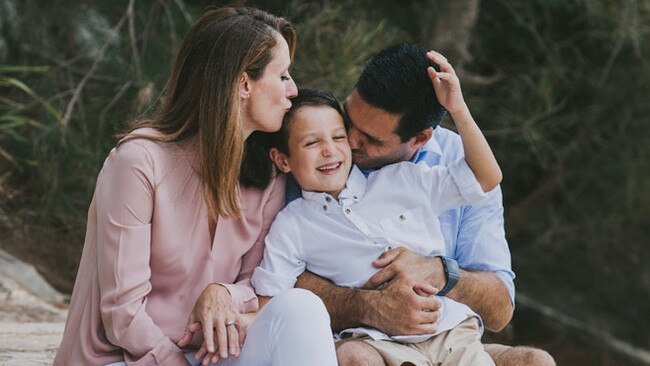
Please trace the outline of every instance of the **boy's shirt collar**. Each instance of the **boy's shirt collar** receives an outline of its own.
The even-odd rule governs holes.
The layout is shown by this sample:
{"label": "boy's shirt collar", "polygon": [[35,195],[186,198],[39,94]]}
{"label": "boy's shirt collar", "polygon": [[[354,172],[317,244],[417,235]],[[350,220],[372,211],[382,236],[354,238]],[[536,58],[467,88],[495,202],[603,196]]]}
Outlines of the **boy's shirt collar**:
{"label": "boy's shirt collar", "polygon": [[[367,178],[356,165],[353,165],[346,183],[346,186],[339,195],[339,201],[350,200],[354,202],[359,202],[365,193],[366,188]],[[302,190],[302,197],[307,200],[313,201],[323,205],[337,204],[337,200],[328,193],[322,192],[315,192]]]}

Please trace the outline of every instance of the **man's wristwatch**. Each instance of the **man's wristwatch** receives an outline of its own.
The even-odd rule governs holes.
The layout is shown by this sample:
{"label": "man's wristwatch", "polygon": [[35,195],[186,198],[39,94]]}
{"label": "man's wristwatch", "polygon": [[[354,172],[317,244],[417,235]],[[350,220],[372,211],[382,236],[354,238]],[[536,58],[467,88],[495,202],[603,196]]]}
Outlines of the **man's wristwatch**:
{"label": "man's wristwatch", "polygon": [[443,296],[445,295],[454,288],[460,278],[461,274],[457,261],[451,258],[443,256],[438,256],[441,260],[443,265],[444,273],[445,271],[446,282],[444,286],[437,294],[439,296]]}

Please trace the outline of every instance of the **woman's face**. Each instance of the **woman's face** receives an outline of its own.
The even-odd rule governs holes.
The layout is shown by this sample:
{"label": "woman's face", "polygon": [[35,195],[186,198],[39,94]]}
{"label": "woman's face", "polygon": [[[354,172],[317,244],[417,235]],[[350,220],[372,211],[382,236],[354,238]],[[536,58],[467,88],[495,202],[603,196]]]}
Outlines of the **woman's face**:
{"label": "woman's face", "polygon": [[255,131],[274,132],[279,130],[284,116],[291,106],[290,98],[297,96],[297,88],[288,71],[291,62],[288,45],[284,38],[279,35],[277,45],[272,53],[272,58],[265,68],[261,77],[257,80],[252,80],[246,76],[246,84],[241,88],[244,88],[242,103],[244,122],[244,129],[246,136]]}

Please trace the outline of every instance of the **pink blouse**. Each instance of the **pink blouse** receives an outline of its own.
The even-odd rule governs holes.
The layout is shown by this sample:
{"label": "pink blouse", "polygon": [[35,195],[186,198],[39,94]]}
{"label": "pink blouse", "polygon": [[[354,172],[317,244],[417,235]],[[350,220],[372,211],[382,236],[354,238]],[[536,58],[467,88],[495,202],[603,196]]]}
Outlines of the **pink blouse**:
{"label": "pink blouse", "polygon": [[[134,365],[173,365],[186,364],[183,352],[176,344],[183,335],[189,314],[201,292],[211,283],[222,283],[229,289],[236,307],[241,312],[255,311],[259,304],[250,282],[253,269],[260,263],[263,253],[263,241],[273,219],[284,203],[284,176],[275,177],[265,190],[240,188],[242,216],[235,218],[219,218],[212,243],[200,176],[194,168],[189,153],[173,143],[162,144],[142,139],[129,141],[112,150],[98,176],[95,193],[89,209],[86,235],[83,252],[73,292],[63,339],[53,365],[103,365],[122,360]],[[196,334],[191,345],[199,347],[203,336]]]}

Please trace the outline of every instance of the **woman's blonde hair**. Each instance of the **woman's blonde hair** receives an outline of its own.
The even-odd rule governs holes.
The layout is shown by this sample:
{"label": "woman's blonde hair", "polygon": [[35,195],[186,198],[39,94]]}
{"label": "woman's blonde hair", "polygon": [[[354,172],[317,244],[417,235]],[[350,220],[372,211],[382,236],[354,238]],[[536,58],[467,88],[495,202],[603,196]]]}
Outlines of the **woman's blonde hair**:
{"label": "woman's blonde hair", "polygon": [[[220,216],[230,217],[239,215],[241,211],[237,187],[241,173],[249,174],[256,169],[246,166],[248,159],[253,164],[271,164],[268,158],[253,157],[246,149],[238,90],[240,79],[245,71],[253,81],[259,79],[272,58],[278,34],[286,40],[292,60],[295,51],[296,37],[294,29],[288,21],[255,8],[243,7],[208,8],[196,21],[182,43],[165,89],[163,100],[154,118],[137,122],[131,131],[145,126],[159,131],[160,135],[127,134],[121,143],[130,139],[141,138],[162,142],[174,142],[181,141],[198,134],[200,167],[202,176],[205,200],[210,217],[215,220]],[[262,186],[254,177],[241,177],[254,181],[253,186]],[[263,186],[267,185],[272,174],[266,173]],[[264,149],[249,149],[266,155]],[[272,171],[267,167],[263,167],[268,172]]]}

